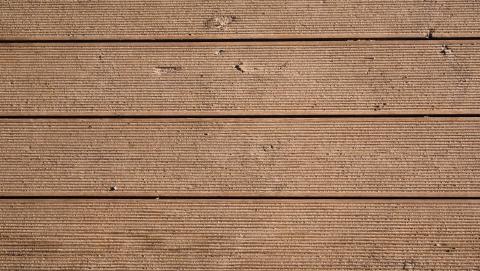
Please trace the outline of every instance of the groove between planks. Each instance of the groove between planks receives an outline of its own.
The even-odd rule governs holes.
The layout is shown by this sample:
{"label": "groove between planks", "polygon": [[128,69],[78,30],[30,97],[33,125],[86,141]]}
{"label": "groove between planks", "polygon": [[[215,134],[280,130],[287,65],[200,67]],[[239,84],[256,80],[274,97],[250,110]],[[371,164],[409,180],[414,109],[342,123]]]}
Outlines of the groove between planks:
{"label": "groove between planks", "polygon": [[65,193],[69,195],[98,195],[102,193],[143,193],[161,195],[248,195],[299,196],[303,193],[307,196],[352,195],[403,195],[425,193],[431,196],[453,196],[472,193],[478,196],[480,189],[478,178],[480,174],[480,118],[406,118],[304,119],[300,118],[260,119],[123,119],[0,119],[0,180],[0,190],[3,196],[14,195],[25,195]]}
{"label": "groove between planks", "polygon": [[72,43],[48,44],[0,44],[0,116],[113,116],[142,115],[147,116],[302,115],[471,114],[480,114],[480,47],[478,41],[410,41],[376,42],[215,43],[108,43],[78,44]]}
{"label": "groove between planks", "polygon": [[377,200],[304,200],[284,201],[262,200],[148,200],[138,201],[128,200],[118,201],[96,200],[0,200],[0,270],[76,270],[83,269],[106,270],[177,270],[181,269],[196,270],[353,270],[477,270],[480,264],[480,251],[479,246],[480,200],[381,201]]}
{"label": "groove between planks", "polygon": [[427,37],[480,37],[480,3],[476,1],[461,0],[449,1],[445,0],[429,1],[396,0],[394,1],[372,0],[325,1],[321,0],[309,1],[289,1],[267,0],[239,1],[217,1],[213,0],[201,1],[192,0],[156,1],[145,0],[137,1],[112,0],[92,1],[4,1],[0,2],[2,13],[0,20],[0,40],[112,40],[193,39],[287,38],[361,38],[396,37],[410,38]]}

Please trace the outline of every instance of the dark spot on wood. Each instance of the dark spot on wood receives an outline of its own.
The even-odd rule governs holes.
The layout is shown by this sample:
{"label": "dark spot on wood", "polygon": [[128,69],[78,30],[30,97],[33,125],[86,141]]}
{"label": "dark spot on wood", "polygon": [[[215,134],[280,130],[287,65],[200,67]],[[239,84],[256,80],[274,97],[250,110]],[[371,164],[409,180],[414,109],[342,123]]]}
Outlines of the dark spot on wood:
{"label": "dark spot on wood", "polygon": [[452,252],[453,252],[457,249],[455,247],[451,247],[447,249],[446,250],[447,253]]}
{"label": "dark spot on wood", "polygon": [[434,30],[433,29],[429,29],[426,36],[427,39],[432,39],[433,38],[433,34]]}
{"label": "dark spot on wood", "polygon": [[446,45],[442,45],[440,53],[444,55],[450,55],[452,52],[452,50]]}
{"label": "dark spot on wood", "polygon": [[265,152],[269,151],[274,150],[274,146],[270,144],[268,145],[266,145],[262,146],[263,151]]}
{"label": "dark spot on wood", "polygon": [[236,70],[241,72],[242,73],[246,72],[245,71],[242,67],[243,63],[239,62],[241,63],[237,64],[234,66]]}

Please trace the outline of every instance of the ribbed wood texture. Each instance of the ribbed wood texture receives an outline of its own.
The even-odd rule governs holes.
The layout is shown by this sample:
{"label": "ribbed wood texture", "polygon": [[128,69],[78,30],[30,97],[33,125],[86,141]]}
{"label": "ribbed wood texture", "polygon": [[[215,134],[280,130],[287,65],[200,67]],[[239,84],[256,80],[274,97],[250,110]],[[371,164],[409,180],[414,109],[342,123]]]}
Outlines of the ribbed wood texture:
{"label": "ribbed wood texture", "polygon": [[193,270],[426,270],[477,270],[480,264],[480,249],[478,245],[480,233],[480,200],[436,200],[432,201],[398,200],[389,201],[373,200],[286,200],[282,201],[262,200],[112,200],[1,200],[0,208],[0,270]]}
{"label": "ribbed wood texture", "polygon": [[107,192],[112,189],[111,193],[130,192],[146,192],[162,194],[173,192],[213,192],[219,195],[231,192],[243,192],[247,195],[294,192],[320,196],[324,193],[349,192],[360,194],[374,192],[379,196],[384,192],[480,192],[480,144],[480,118],[448,118],[302,119],[186,119],[26,119],[0,120],[0,180],[0,192],[12,192]]}
{"label": "ribbed wood texture", "polygon": [[430,42],[410,41],[370,42],[228,43],[176,43],[160,44],[156,43],[32,44],[0,44],[0,115],[8,116],[23,115],[59,115],[72,116],[95,115],[235,115],[352,114],[421,114],[480,113],[480,47],[478,42],[470,41],[456,42],[438,41]]}
{"label": "ribbed wood texture", "polygon": [[301,0],[292,1],[280,0],[225,1],[207,0],[202,1],[194,0],[135,0],[67,1],[61,0],[39,1],[7,1],[0,1],[1,15],[0,20],[0,39],[43,40],[69,39],[73,40],[110,39],[187,39],[268,38],[346,38],[399,37],[478,37],[480,33],[479,1],[463,0],[449,1],[445,0],[425,1],[401,0],[347,0],[343,1]]}
{"label": "ribbed wood texture", "polygon": [[480,271],[480,28],[480,1],[466,0],[125,0],[0,0],[0,271],[111,270],[342,270]]}

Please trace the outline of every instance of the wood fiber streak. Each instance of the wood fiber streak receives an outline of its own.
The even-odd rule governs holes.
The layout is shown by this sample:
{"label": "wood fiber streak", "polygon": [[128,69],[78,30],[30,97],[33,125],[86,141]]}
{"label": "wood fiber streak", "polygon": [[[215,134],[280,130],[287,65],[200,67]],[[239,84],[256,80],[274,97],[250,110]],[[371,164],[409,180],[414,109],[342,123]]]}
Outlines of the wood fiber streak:
{"label": "wood fiber streak", "polygon": [[391,42],[331,42],[327,43],[307,42],[285,43],[192,43],[186,44],[174,43],[160,44],[156,43],[34,44],[0,44],[0,115],[8,116],[25,115],[60,115],[71,116],[94,115],[252,115],[331,114],[480,114],[480,43],[472,41],[404,41]]}
{"label": "wood fiber streak", "polygon": [[480,202],[476,200],[457,201],[453,200],[416,201],[412,200],[360,200],[283,200],[145,200],[141,201],[125,200],[1,200],[0,208],[0,270],[235,270],[451,270],[477,270],[480,265]]}
{"label": "wood fiber streak", "polygon": [[123,192],[180,193],[194,193],[210,192],[218,194],[240,191],[245,194],[302,192],[320,196],[324,193],[350,192],[359,194],[378,192],[378,196],[391,192],[480,192],[480,118],[422,118],[310,119],[178,119],[4,119],[0,121],[0,193],[33,192],[105,192],[114,194]]}
{"label": "wood fiber streak", "polygon": [[163,0],[106,0],[84,1],[44,0],[20,1],[2,0],[0,4],[0,40],[64,40],[181,39],[295,38],[366,38],[389,37],[480,37],[480,2],[468,0],[428,0],[424,1],[410,0],[358,0],[336,1],[312,0],[254,0],[250,1],[182,0],[167,1]]}

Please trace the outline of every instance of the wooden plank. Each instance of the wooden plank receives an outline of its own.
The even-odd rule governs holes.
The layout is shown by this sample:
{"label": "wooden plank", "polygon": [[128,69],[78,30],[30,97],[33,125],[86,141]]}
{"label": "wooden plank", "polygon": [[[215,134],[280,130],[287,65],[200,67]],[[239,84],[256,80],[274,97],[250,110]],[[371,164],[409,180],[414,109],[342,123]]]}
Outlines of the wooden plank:
{"label": "wooden plank", "polygon": [[77,116],[92,115],[256,115],[403,114],[480,114],[480,43],[476,41],[413,41],[378,42],[314,42],[268,43],[120,43],[0,44],[0,116],[32,115]]}
{"label": "wooden plank", "polygon": [[143,192],[152,195],[226,195],[303,195],[317,196],[372,193],[380,196],[395,193],[405,194],[422,192],[444,196],[450,193],[473,193],[480,196],[480,118],[342,118],[338,119],[310,118],[240,118],[204,119],[200,118],[134,119],[0,119],[0,180],[0,190],[3,195],[41,192],[45,193],[68,192],[72,195],[97,195],[106,192],[113,194]]}
{"label": "wooden plank", "polygon": [[480,265],[480,200],[431,200],[427,201],[407,200],[232,200],[109,200],[1,200],[0,208],[0,270],[228,270],[446,270],[477,270]]}
{"label": "wooden plank", "polygon": [[36,0],[32,1],[0,1],[1,14],[0,21],[0,40],[57,40],[78,39],[82,40],[157,39],[212,39],[265,38],[367,38],[390,37],[480,37],[480,5],[479,1],[461,0],[451,1],[447,0],[423,1],[401,0],[350,0],[340,1],[306,0],[297,1],[261,0],[241,1],[229,0],[225,1],[209,0],[175,0],[171,1],[155,0],[99,0],[91,1]]}

